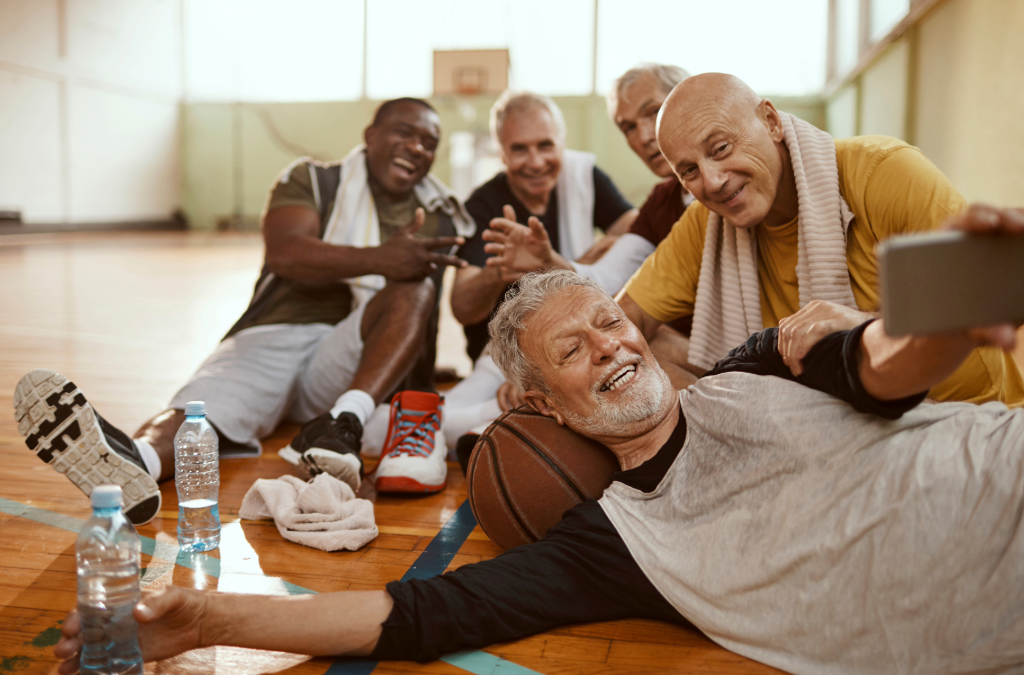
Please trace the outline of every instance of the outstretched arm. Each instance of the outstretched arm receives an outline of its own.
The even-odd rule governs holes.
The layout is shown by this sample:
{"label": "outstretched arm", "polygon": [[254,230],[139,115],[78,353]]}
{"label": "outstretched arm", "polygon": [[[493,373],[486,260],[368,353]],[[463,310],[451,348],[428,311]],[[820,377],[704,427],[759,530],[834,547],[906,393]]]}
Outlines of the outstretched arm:
{"label": "outstretched arm", "polygon": [[[884,401],[900,399],[928,390],[952,375],[974,348],[990,345],[1009,350],[1014,347],[1014,328],[1008,325],[940,335],[890,337],[885,331],[883,321],[874,321],[864,331],[860,345],[857,369],[865,391],[876,399]],[[849,331],[873,316],[830,303],[815,301],[781,322],[778,331],[778,353],[795,378],[805,374],[805,360],[813,349],[826,337],[840,331]]]}
{"label": "outstretched arm", "polygon": [[948,335],[894,338],[886,335],[882,320],[870,320],[852,329],[834,332],[818,340],[806,355],[799,374],[795,375],[784,360],[779,347],[782,340],[780,328],[769,328],[752,336],[715,365],[705,376],[712,376],[729,372],[743,372],[792,380],[845,401],[859,411],[894,420],[923,401],[931,387],[947,378],[979,344],[993,344],[1005,347],[1012,346],[1013,327],[1007,326]]}
{"label": "outstretched arm", "polygon": [[[433,660],[446,653],[516,639],[565,624],[633,617],[679,621],[683,618],[647,578],[597,501],[589,500],[571,509],[539,542],[517,547],[489,561],[466,565],[450,573],[428,579],[389,583],[386,591],[333,593],[282,597],[226,594],[173,587],[147,594],[134,613],[140,624],[140,641],[146,661],[161,660],[189,650],[214,644],[320,655],[348,655],[400,660]],[[81,641],[81,621],[74,611],[62,626],[64,637],[54,650],[64,675],[76,672]]]}
{"label": "outstretched arm", "polygon": [[[394,603],[386,591],[362,591],[286,596],[262,596],[199,591],[171,586],[151,593],[146,593],[133,614],[139,622],[139,639],[145,661],[163,660],[192,649],[216,645],[233,646],[316,655],[369,655],[376,646],[381,633],[381,625],[387,618]],[[55,656],[64,660],[59,669],[61,675],[69,675],[78,671],[81,643],[81,619],[75,610],[62,625],[63,638],[54,649]]]}
{"label": "outstretched arm", "polygon": [[[1008,350],[1014,348],[1013,326],[997,326],[953,334],[891,338],[885,332],[880,321],[866,329],[862,342],[859,370],[866,391],[881,400],[892,400],[927,390],[950,376],[974,348],[989,345]],[[875,315],[816,300],[779,323],[778,351],[794,377],[804,373],[804,359],[818,342],[834,332],[852,329]],[[964,231],[974,234],[1000,236],[1024,236],[1024,211],[1017,209],[1000,209],[984,205],[976,204],[943,224],[943,229]]]}
{"label": "outstretched arm", "polygon": [[861,339],[859,373],[864,389],[874,398],[884,401],[900,399],[928,390],[948,378],[975,348],[988,345],[1010,350],[1014,345],[1015,332],[1013,326],[1007,325],[942,335],[890,337],[885,331],[883,321],[876,321],[867,327]]}

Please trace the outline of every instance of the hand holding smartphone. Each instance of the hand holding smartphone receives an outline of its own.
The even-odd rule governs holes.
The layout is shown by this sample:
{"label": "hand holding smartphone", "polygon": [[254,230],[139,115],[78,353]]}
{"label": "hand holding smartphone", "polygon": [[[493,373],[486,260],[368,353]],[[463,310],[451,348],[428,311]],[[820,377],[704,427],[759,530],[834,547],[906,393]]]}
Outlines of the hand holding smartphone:
{"label": "hand holding smartphone", "polygon": [[881,308],[886,330],[892,336],[939,333],[1009,323],[1017,326],[1024,322],[1024,216],[1018,210],[974,206],[951,221],[945,231],[893,238],[883,243],[878,250],[881,290]]}

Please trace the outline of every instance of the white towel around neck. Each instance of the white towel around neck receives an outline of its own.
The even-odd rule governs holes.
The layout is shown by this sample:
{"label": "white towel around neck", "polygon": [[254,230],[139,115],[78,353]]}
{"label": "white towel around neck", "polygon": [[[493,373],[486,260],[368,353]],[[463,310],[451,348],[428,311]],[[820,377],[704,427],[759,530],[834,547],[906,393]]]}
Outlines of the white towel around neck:
{"label": "white towel around neck", "polygon": [[566,149],[563,154],[561,167],[556,186],[559,204],[558,216],[559,252],[570,260],[577,260],[592,247],[594,242],[594,226],[593,222],[595,201],[594,168],[596,164],[596,156],[590,153]]}
{"label": "white towel around neck", "polygon": [[[846,251],[846,234],[853,215],[840,193],[834,138],[828,134],[784,111],[781,116],[785,142],[790,154],[798,198],[798,252],[797,273],[800,308],[816,298],[857,309],[850,282]],[[761,311],[756,238],[750,229],[737,228],[710,211],[698,283],[688,361],[697,367],[708,369],[751,335],[764,329]]]}
{"label": "white towel around neck", "polygon": [[[364,146],[360,145],[355,148],[342,160],[341,179],[323,237],[327,243],[365,248],[381,245],[379,218],[369,186]],[[431,174],[427,174],[414,188],[413,192],[426,211],[431,212],[439,209],[451,218],[458,235],[469,238],[475,233],[475,224],[462,205],[447,186]],[[382,275],[366,275],[348,280],[357,304],[364,302],[385,286],[386,280]]]}

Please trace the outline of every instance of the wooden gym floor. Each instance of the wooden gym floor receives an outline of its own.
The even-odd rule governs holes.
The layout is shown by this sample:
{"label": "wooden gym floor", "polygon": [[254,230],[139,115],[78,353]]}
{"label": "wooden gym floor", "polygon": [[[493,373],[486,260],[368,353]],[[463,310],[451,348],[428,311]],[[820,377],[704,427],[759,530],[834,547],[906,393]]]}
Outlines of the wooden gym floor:
{"label": "wooden gym floor", "polygon": [[[59,637],[59,623],[75,604],[74,545],[77,530],[89,513],[88,500],[69,482],[31,454],[18,433],[12,410],[13,388],[30,368],[47,367],[70,377],[105,418],[130,433],[165,404],[243,310],[262,259],[262,243],[255,235],[114,234],[17,235],[0,238],[0,463],[0,639],[0,674],[55,672],[51,649]],[[449,465],[449,486],[442,494],[423,497],[378,496],[374,507],[381,536],[359,551],[326,553],[284,541],[271,522],[241,521],[237,515],[244,494],[256,478],[273,478],[292,471],[275,453],[296,431],[290,426],[279,429],[266,443],[262,458],[226,460],[221,465],[222,546],[211,554],[179,555],[175,545],[177,502],[173,482],[162,484],[163,506],[158,518],[139,529],[144,541],[144,585],[156,587],[167,584],[248,593],[328,592],[350,589],[378,589],[410,572],[424,574],[490,558],[500,553],[471,519],[461,470],[454,464]],[[402,662],[371,664],[231,648],[202,649],[147,667],[146,673],[248,674],[282,672],[307,674],[376,673],[634,673],[647,672],[764,673],[777,671],[723,650],[696,630],[650,621],[631,620],[569,627],[424,665]]]}

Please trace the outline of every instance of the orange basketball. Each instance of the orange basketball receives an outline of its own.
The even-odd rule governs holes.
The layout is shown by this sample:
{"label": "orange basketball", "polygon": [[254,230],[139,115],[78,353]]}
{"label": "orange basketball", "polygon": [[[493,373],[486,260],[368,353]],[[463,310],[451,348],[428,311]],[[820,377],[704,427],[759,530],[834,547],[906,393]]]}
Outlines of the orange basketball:
{"label": "orange basketball", "polygon": [[564,512],[589,498],[599,498],[611,482],[611,476],[619,467],[616,458],[604,445],[584,437],[525,406],[507,412],[493,422],[477,441],[469,461],[467,470],[468,498],[475,517],[488,537],[504,549],[536,541],[561,519]]}

